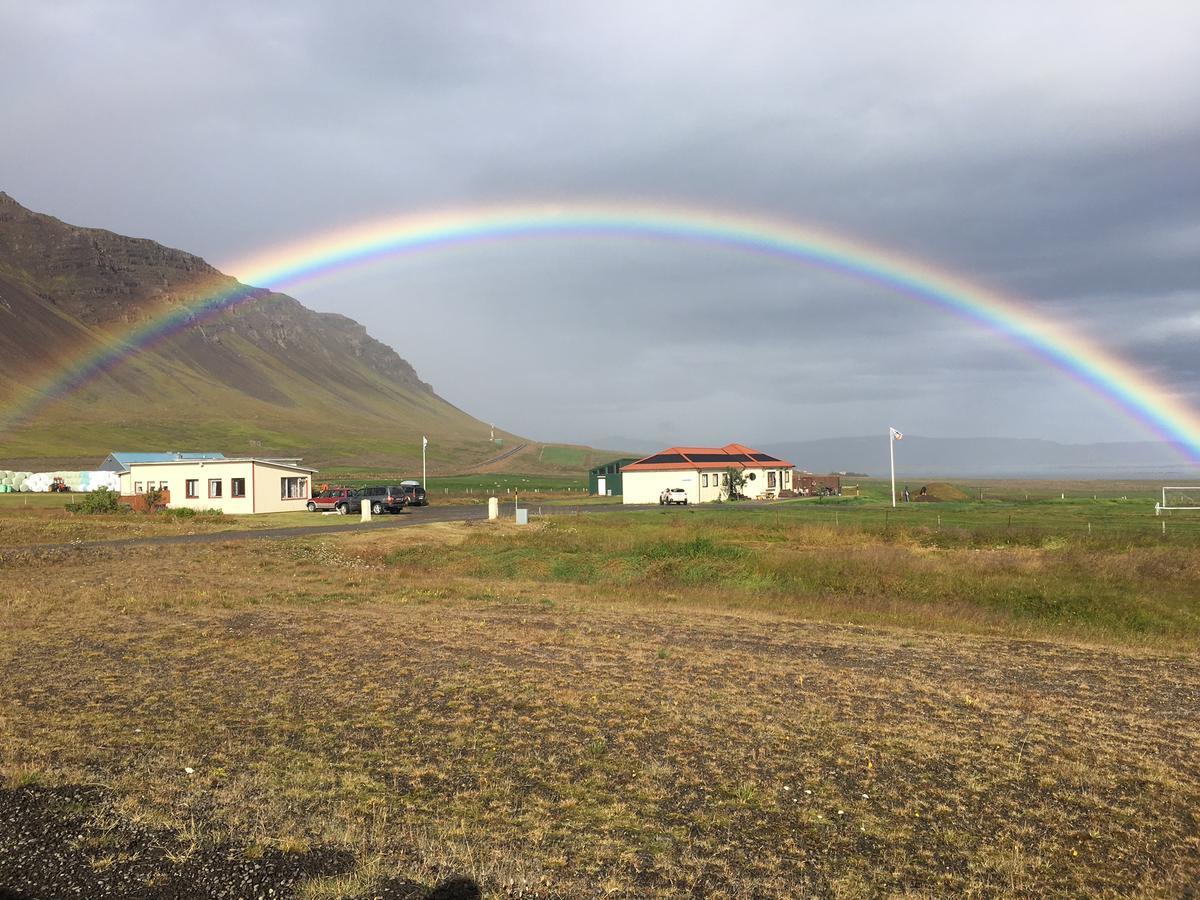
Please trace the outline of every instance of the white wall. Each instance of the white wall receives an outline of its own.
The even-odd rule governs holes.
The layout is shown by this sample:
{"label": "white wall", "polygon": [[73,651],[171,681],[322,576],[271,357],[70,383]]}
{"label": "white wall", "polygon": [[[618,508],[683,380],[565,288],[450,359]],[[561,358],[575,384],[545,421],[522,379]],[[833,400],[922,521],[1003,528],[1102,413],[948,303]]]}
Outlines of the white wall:
{"label": "white wall", "polygon": [[622,504],[657,504],[662,491],[669,488],[681,488],[687,491],[689,503],[700,502],[698,471],[692,470],[649,470],[647,471],[626,471],[622,473]]}
{"label": "white wall", "polygon": [[[315,474],[286,468],[281,466],[264,463],[256,463],[255,468],[254,492],[256,512],[265,512],[303,511],[312,495],[312,484]],[[306,478],[301,498],[287,499],[282,498],[281,479],[297,477]]]}
{"label": "white wall", "polygon": [[[210,461],[184,461],[149,464],[132,464],[128,474],[122,476],[122,492],[126,494],[144,493],[150,485],[158,487],[165,483],[170,492],[170,508],[217,509],[229,514],[245,514],[257,512],[304,511],[312,489],[312,473],[274,464],[248,460]],[[281,478],[298,477],[305,479],[303,497],[285,500],[281,496]],[[244,497],[233,497],[233,479],[244,479]],[[197,497],[187,497],[187,480],[197,481]],[[221,497],[210,497],[210,481],[219,481]]]}
{"label": "white wall", "polygon": [[[682,488],[687,491],[689,503],[705,503],[727,498],[729,485],[720,483],[726,469],[712,470],[648,470],[623,472],[623,504],[643,504],[658,503],[661,492],[668,488]],[[781,489],[790,489],[792,485],[792,470],[776,468],[748,468],[743,471],[748,480],[741,490],[744,495],[753,499],[769,491],[777,497]],[[768,488],[768,471],[775,473],[775,487]],[[708,484],[704,484],[706,475]]]}

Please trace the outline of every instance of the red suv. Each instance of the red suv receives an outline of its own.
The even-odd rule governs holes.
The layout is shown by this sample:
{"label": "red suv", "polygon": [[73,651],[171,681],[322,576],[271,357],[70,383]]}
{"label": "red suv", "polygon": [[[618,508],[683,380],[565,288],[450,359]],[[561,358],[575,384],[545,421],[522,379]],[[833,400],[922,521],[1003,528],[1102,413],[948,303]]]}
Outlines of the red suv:
{"label": "red suv", "polygon": [[361,511],[362,496],[355,490],[346,488],[333,488],[321,492],[308,501],[307,508],[310,512],[320,510],[325,511],[332,510],[342,515]]}

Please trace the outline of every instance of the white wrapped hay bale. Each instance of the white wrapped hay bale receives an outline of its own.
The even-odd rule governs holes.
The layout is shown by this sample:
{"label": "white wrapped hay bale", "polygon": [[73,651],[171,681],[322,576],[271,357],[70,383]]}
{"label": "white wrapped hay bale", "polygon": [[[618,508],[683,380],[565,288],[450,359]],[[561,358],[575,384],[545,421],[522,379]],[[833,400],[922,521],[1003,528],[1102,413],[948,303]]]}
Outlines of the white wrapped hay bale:
{"label": "white wrapped hay bale", "polygon": [[53,473],[32,473],[22,485],[22,489],[37,493],[48,492],[53,479]]}
{"label": "white wrapped hay bale", "polygon": [[81,473],[81,491],[90,492],[102,489],[106,489],[120,492],[120,479],[117,473],[106,471],[86,471]]}

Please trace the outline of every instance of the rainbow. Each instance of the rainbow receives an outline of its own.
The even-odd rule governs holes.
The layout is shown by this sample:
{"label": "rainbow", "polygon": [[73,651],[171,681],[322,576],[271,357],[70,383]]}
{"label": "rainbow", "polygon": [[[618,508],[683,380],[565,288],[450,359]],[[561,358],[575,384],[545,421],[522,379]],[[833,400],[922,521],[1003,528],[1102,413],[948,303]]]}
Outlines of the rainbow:
{"label": "rainbow", "polygon": [[960,316],[1009,339],[1038,358],[1076,379],[1158,436],[1177,446],[1191,462],[1200,462],[1200,417],[1179,396],[1090,340],[1012,299],[921,261],[843,236],[783,220],[689,207],[646,204],[583,202],[547,205],[515,205],[422,213],[366,223],[272,249],[227,266],[241,281],[224,280],[194,294],[193,298],[122,334],[111,337],[99,349],[73,361],[0,415],[0,430],[14,428],[53,400],[66,396],[114,366],[178,332],[254,300],[268,290],[279,291],[394,255],[481,242],[539,238],[603,237],[695,243],[766,256],[817,267],[869,282]]}

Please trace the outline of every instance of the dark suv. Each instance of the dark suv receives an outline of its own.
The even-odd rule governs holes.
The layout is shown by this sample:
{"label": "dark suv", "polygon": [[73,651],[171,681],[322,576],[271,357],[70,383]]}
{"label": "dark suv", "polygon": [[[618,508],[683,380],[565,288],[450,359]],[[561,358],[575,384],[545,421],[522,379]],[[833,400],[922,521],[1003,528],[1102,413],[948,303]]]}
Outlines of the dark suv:
{"label": "dark suv", "polygon": [[426,492],[423,486],[415,482],[405,482],[400,486],[408,498],[408,505],[413,506],[426,506],[428,503]]}
{"label": "dark suv", "polygon": [[404,488],[400,486],[389,486],[379,487],[364,487],[360,492],[364,503],[369,503],[372,514],[381,514],[385,512],[398,513],[409,503],[409,497]]}

